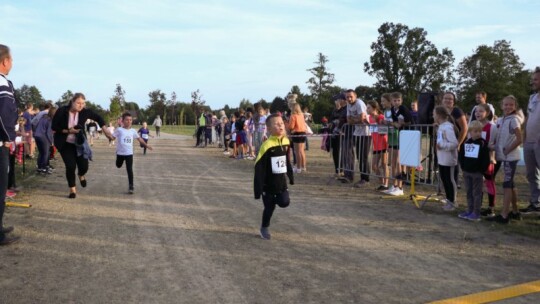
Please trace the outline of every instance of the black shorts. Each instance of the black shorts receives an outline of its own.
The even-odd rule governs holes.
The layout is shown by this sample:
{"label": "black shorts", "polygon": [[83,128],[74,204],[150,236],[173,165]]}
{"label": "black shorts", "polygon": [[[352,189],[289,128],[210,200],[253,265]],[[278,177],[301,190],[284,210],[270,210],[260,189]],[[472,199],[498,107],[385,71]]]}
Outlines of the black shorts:
{"label": "black shorts", "polygon": [[373,151],[373,155],[383,154],[387,152],[387,150],[385,149],[383,150]]}
{"label": "black shorts", "polygon": [[304,132],[294,132],[296,133],[292,133],[292,142],[295,143],[305,143],[306,141],[306,133]]}

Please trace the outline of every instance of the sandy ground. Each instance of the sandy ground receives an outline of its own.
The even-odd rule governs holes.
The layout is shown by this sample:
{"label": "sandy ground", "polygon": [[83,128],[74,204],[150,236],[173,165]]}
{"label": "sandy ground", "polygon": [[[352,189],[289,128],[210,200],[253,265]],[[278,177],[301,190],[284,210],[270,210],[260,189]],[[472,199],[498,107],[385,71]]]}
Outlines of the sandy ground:
{"label": "sandy ground", "polygon": [[[330,158],[322,153],[308,153],[310,172],[298,175],[296,184],[291,187],[292,205],[286,209],[276,209],[271,227],[272,241],[263,241],[258,234],[263,203],[253,199],[252,188],[253,161],[228,159],[216,148],[193,148],[193,140],[187,137],[164,135],[159,139],[150,140],[156,149],[145,156],[136,147],[135,166],[135,195],[128,195],[126,170],[114,168],[115,152],[101,140],[94,147],[95,158],[87,175],[88,188],[79,188],[78,199],[67,199],[68,190],[61,161],[56,162],[57,172],[49,177],[32,177],[25,181],[26,187],[16,201],[32,203],[32,209],[9,208],[5,216],[6,224],[16,226],[15,234],[23,237],[19,243],[0,248],[0,303],[421,303],[499,288],[540,279],[540,240],[519,236],[487,223],[470,223],[444,213],[437,204],[430,204],[420,211],[404,199],[385,199],[370,189],[355,189],[329,179],[332,167]],[[502,303],[540,303],[540,293],[509,300]]]}

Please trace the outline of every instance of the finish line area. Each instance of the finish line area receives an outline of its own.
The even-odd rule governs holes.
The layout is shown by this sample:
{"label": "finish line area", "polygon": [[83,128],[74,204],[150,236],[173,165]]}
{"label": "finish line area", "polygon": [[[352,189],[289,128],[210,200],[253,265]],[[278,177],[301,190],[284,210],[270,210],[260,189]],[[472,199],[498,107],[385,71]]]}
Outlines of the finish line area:
{"label": "finish line area", "polygon": [[502,288],[468,295],[432,302],[430,304],[461,304],[484,303],[488,303],[495,302],[512,298],[523,296],[534,293],[540,292],[540,280],[539,280],[526,283]]}

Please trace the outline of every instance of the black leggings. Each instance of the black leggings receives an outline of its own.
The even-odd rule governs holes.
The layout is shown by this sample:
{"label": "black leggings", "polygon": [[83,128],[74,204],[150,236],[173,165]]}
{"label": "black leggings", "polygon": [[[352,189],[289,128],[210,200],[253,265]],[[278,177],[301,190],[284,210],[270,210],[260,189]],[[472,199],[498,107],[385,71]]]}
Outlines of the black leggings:
{"label": "black leggings", "polygon": [[284,208],[288,206],[290,202],[289,197],[288,191],[287,190],[279,194],[263,194],[262,198],[263,200],[264,207],[262,219],[262,227],[269,227],[271,218],[277,204],[280,208]]}
{"label": "black leggings", "polygon": [[454,178],[454,174],[455,166],[447,166],[439,165],[439,168],[440,178],[444,187],[445,192],[446,196],[446,199],[453,203],[455,203],[456,197],[455,192],[456,194],[456,184]]}
{"label": "black leggings", "polygon": [[77,156],[77,153],[75,144],[68,143],[66,142],[60,151],[59,151],[61,155],[65,165],[66,174],[66,178],[68,182],[69,187],[76,187],[75,170],[78,169],[78,175],[83,176],[87,173],[89,165],[88,159],[86,159],[82,156]]}
{"label": "black leggings", "polygon": [[339,173],[340,157],[340,139],[339,135],[335,136],[331,136],[328,140],[330,140],[331,147],[332,151],[332,155],[335,169],[335,173]]}
{"label": "black leggings", "polygon": [[131,189],[133,186],[133,155],[117,155],[116,164],[117,168],[121,168],[123,164],[124,160],[126,163],[126,168],[128,176],[129,186]]}

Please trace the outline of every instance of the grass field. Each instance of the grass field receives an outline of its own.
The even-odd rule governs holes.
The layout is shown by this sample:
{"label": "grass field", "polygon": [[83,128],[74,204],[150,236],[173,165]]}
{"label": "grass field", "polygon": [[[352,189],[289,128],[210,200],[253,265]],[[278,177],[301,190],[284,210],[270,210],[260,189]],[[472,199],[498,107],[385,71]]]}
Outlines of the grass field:
{"label": "grass field", "polygon": [[195,125],[169,125],[165,125],[161,127],[161,131],[167,133],[179,135],[186,135],[191,136],[195,133],[196,127]]}

